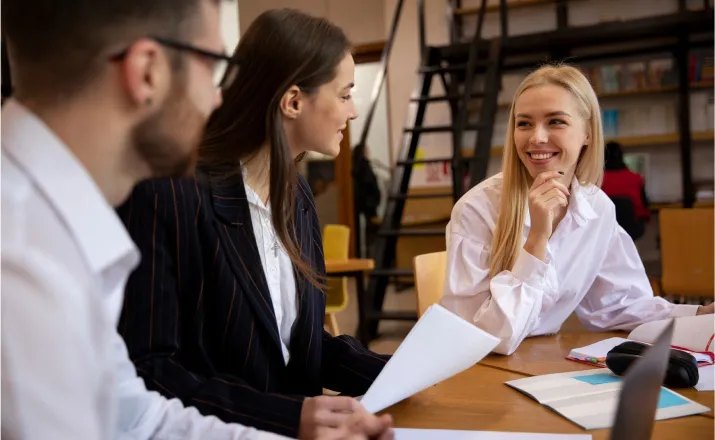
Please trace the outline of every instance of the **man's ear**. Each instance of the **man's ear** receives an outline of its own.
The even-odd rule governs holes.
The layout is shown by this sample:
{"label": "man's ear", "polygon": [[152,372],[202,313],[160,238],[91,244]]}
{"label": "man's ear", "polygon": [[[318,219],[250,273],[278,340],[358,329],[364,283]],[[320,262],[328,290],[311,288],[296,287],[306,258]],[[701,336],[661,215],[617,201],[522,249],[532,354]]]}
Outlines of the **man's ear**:
{"label": "man's ear", "polygon": [[132,104],[141,107],[150,107],[163,100],[168,92],[171,79],[170,63],[159,45],[154,41],[147,39],[142,39],[131,45],[121,63],[121,72],[125,89],[128,97]]}
{"label": "man's ear", "polygon": [[301,113],[304,103],[304,96],[299,87],[293,85],[283,95],[280,102],[280,109],[283,116],[290,119],[296,119]]}

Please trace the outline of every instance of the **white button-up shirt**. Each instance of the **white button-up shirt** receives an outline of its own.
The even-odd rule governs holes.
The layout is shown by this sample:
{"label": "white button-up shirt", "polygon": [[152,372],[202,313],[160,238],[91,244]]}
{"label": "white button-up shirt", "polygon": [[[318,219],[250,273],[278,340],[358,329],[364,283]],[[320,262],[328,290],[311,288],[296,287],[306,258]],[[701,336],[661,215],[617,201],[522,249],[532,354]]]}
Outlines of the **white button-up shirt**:
{"label": "white button-up shirt", "polygon": [[254,233],[263,270],[269,289],[281,341],[282,355],[287,366],[290,358],[289,348],[292,328],[297,316],[296,285],[292,262],[277,236],[271,220],[271,211],[250,186],[244,185],[246,192]]}
{"label": "white button-up shirt", "polygon": [[[645,322],[671,317],[696,315],[698,306],[672,304],[660,297],[655,297],[633,241],[617,223],[613,202],[596,186],[583,187],[573,180],[567,213],[548,241],[545,263],[521,248],[511,271],[504,271],[489,279],[489,256],[500,205],[502,186],[502,174],[498,173],[471,189],[455,205],[446,233],[447,249],[447,268],[442,305],[502,340],[494,351],[504,354],[512,354],[525,337],[556,333],[574,310],[582,323],[591,330],[617,329],[629,330]],[[527,209],[522,246],[526,240],[531,225]]]}
{"label": "white button-up shirt", "polygon": [[276,439],[281,437],[237,425],[226,424],[213,417],[203,417],[193,408],[184,408],[177,399],[168,400],[157,393],[147,391],[129,358],[123,341],[116,330],[127,276],[140,260],[138,252],[114,211],[79,161],[42,121],[15,100],[3,105],[2,121],[2,433],[10,438],[34,440],[157,439]]}

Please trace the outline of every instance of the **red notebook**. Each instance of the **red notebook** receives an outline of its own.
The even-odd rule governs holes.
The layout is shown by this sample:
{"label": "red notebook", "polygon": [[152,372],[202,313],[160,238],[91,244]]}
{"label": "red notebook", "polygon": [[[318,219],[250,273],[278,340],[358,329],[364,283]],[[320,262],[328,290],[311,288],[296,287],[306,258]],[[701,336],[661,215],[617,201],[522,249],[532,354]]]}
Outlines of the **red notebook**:
{"label": "red notebook", "polygon": [[[675,318],[675,323],[672,342],[672,348],[678,349],[691,353],[697,359],[699,367],[715,364],[715,355],[713,351],[715,347],[715,315],[702,315],[698,316]],[[596,366],[606,367],[605,362],[607,353],[616,346],[628,340],[649,344],[652,344],[670,320],[662,320],[644,324],[636,328],[629,334],[627,339],[621,338],[608,338],[588,346],[572,349],[566,359],[586,363]]]}

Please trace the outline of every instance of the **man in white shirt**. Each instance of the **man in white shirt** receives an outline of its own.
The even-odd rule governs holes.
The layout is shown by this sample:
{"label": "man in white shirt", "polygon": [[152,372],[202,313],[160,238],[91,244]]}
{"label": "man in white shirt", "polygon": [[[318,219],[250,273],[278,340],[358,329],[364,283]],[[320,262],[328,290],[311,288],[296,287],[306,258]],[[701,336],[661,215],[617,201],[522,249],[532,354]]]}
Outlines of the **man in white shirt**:
{"label": "man in white shirt", "polygon": [[[130,361],[123,341],[116,330],[127,277],[141,257],[112,208],[123,201],[137,181],[157,175],[180,175],[190,170],[205,121],[221,101],[216,82],[237,64],[223,53],[217,0],[105,0],[101,2],[38,0],[33,2],[5,0],[2,9],[2,24],[10,55],[17,98],[4,103],[2,117],[2,436],[9,439],[73,440],[114,439],[270,439],[281,437],[243,426],[227,424],[147,390]],[[379,435],[390,438],[389,420],[358,411],[323,437],[359,439]]]}

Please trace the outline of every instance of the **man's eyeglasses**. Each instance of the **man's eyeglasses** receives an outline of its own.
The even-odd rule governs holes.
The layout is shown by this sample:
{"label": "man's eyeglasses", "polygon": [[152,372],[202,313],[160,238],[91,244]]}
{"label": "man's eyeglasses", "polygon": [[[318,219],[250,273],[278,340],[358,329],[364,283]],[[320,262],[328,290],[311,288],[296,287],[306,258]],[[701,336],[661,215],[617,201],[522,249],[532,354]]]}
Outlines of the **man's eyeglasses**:
{"label": "man's eyeglasses", "polygon": [[[189,44],[160,37],[150,36],[151,39],[167,47],[178,50],[192,53],[199,56],[210,60],[213,64],[213,82],[215,87],[222,87],[231,83],[236,74],[240,63],[238,59],[224,54],[196,47]],[[113,60],[123,59],[126,54],[126,50],[112,57]]]}

